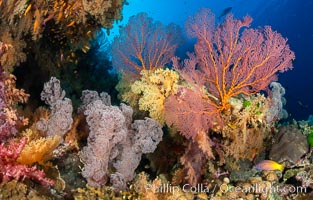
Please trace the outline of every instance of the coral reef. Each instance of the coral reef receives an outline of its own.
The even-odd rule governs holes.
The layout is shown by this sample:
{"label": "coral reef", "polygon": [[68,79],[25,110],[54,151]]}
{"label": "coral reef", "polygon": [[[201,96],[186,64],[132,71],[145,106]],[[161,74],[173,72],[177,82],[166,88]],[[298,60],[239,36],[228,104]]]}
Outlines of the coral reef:
{"label": "coral reef", "polygon": [[[279,33],[272,31],[271,27],[266,27],[262,30],[246,29],[240,34],[240,31],[245,27],[249,26],[252,20],[250,17],[246,17],[241,20],[234,19],[232,15],[228,15],[222,24],[215,26],[214,15],[209,9],[202,9],[201,11],[188,19],[186,23],[187,33],[192,37],[196,37],[198,40],[195,46],[195,54],[189,54],[189,59],[184,61],[183,66],[179,65],[178,58],[174,58],[173,65],[187,82],[192,85],[194,92],[199,94],[199,104],[205,98],[207,106],[202,110],[198,109],[189,112],[199,115],[212,115],[218,113],[226,112],[230,108],[229,101],[230,98],[242,94],[249,96],[262,90],[265,90],[270,83],[277,78],[276,72],[283,72],[292,68],[291,62],[294,58],[294,54],[286,43],[286,40]],[[176,111],[178,115],[185,115],[187,111]],[[178,104],[178,101],[171,104]],[[181,129],[184,133],[187,130]],[[189,97],[186,97],[187,102]]]}
{"label": "coral reef", "polygon": [[[46,186],[54,184],[54,181],[48,178],[45,178],[45,171],[37,170],[36,166],[29,167],[26,165],[18,163],[18,159],[25,146],[27,139],[27,137],[17,138],[15,142],[14,136],[17,136],[18,128],[28,124],[28,120],[20,116],[17,111],[16,106],[19,103],[26,103],[28,96],[24,91],[15,88],[15,76],[4,71],[2,67],[2,63],[0,63],[0,123],[1,121],[0,130],[0,176],[0,183],[9,181],[13,179],[18,180],[23,180],[27,178],[33,179],[37,181]],[[1,46],[0,51],[0,56],[2,57],[4,52],[9,49],[9,46],[0,43]]]}
{"label": "coral reef", "polygon": [[[279,73],[292,69],[292,61],[295,57],[284,37],[267,26],[256,29],[249,27],[253,19],[248,16],[236,20],[232,14],[226,14],[224,21],[217,22],[211,10],[204,8],[188,18],[185,24],[186,33],[194,44],[194,52],[181,62],[179,58],[174,56],[183,36],[179,27],[174,24],[165,25],[154,20],[144,12],[131,17],[127,25],[120,27],[120,35],[115,37],[111,47],[105,35],[114,21],[121,18],[120,13],[125,0],[47,0],[0,1],[0,84],[0,199],[116,199],[163,200],[194,199],[310,199],[313,187],[312,147],[313,135],[312,117],[305,121],[283,121],[288,115],[284,109],[286,92],[282,85],[276,81]],[[120,103],[116,98],[117,94],[124,103]]]}
{"label": "coral reef", "polygon": [[[115,20],[122,19],[121,11],[126,1],[122,0],[98,0],[94,1],[84,0],[59,0],[47,1],[43,0],[19,1],[14,0],[12,1],[1,1],[0,12],[0,41],[10,47],[4,52],[0,59],[1,64],[6,72],[13,72],[18,78],[19,86],[21,86],[30,93],[32,97],[27,105],[29,110],[33,110],[41,104],[37,96],[41,91],[42,84],[52,76],[62,79],[63,87],[67,92],[68,97],[72,99],[74,106],[78,106],[75,100],[78,100],[82,90],[90,88],[110,92],[117,81],[117,75],[112,75],[112,80],[106,79],[99,80],[101,76],[111,77],[109,71],[112,66],[108,58],[98,54],[95,57],[94,52],[98,48],[93,41],[97,40],[99,33],[103,27],[107,28],[108,33]],[[98,76],[97,80],[89,81],[85,81],[92,76]],[[23,66],[18,69],[17,66]],[[91,53],[87,54],[90,49]],[[102,56],[100,60],[98,56]]]}
{"label": "coral reef", "polygon": [[257,155],[261,153],[264,149],[264,141],[271,131],[271,128],[274,126],[273,121],[267,121],[267,118],[269,110],[275,110],[272,108],[270,102],[273,100],[270,98],[266,98],[264,95],[259,94],[255,95],[251,95],[250,97],[240,98],[234,98],[230,99],[230,103],[234,108],[231,115],[224,117],[224,121],[225,125],[222,130],[222,134],[224,138],[224,149],[226,156],[231,156],[237,160],[242,159],[247,159],[251,160],[255,159]]}
{"label": "coral reef", "polygon": [[[226,156],[231,156],[237,160],[246,158],[252,161],[263,149],[264,141],[272,126],[274,121],[282,117],[281,112],[282,104],[278,104],[285,91],[277,89],[279,85],[273,83],[272,98],[267,99],[263,96],[254,94],[266,89],[271,82],[277,79],[276,72],[283,72],[292,68],[291,62],[294,58],[294,54],[286,44],[287,40],[267,26],[257,30],[248,28],[252,20],[248,15],[241,20],[234,19],[232,15],[227,15],[222,23],[216,25],[214,15],[209,9],[202,9],[186,21],[185,26],[188,36],[198,39],[195,45],[195,53],[188,53],[189,58],[180,63],[178,57],[173,58],[173,65],[186,83],[178,88],[177,93],[168,97],[165,103],[166,121],[168,125],[173,125],[184,136],[200,147],[207,159],[214,158],[212,146],[218,147],[215,154],[222,158]],[[201,143],[196,139],[199,134],[206,135],[207,143],[206,148],[201,148]],[[183,162],[188,172],[200,170],[188,169],[193,165],[187,165]],[[216,132],[221,133],[223,139],[213,136]],[[193,183],[198,178],[188,179]],[[269,115],[269,109],[276,112]]]}

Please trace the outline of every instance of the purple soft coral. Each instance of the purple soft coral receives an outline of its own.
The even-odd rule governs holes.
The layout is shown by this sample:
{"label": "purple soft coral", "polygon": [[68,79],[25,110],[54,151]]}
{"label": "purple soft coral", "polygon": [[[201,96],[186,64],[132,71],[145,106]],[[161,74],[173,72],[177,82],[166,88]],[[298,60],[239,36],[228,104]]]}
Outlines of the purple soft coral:
{"label": "purple soft coral", "polygon": [[25,178],[29,178],[38,181],[43,185],[48,186],[52,186],[54,183],[54,181],[45,177],[45,173],[41,170],[37,170],[36,166],[30,167],[20,164],[16,161],[19,156],[25,145],[27,140],[26,137],[25,137],[21,139],[19,143],[15,142],[11,140],[8,145],[2,144],[0,144],[0,183],[5,181],[9,181],[13,179],[18,180],[22,180],[22,182]]}

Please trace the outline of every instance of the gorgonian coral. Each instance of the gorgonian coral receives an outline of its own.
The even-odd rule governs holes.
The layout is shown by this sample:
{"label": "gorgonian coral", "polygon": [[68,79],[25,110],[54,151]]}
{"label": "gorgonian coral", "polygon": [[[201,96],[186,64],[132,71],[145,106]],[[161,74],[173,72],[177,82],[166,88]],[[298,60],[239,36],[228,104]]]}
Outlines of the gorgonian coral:
{"label": "gorgonian coral", "polygon": [[[194,145],[203,146],[197,140],[202,133],[206,135],[199,140],[203,143],[203,138],[207,139],[208,147],[198,149],[207,154],[205,158],[214,158],[212,151],[214,145],[223,144],[223,151],[219,151],[220,157],[224,157],[224,152],[235,157],[236,159],[243,158],[253,159],[262,150],[264,138],[269,129],[266,123],[266,114],[257,112],[267,112],[268,106],[257,111],[257,105],[262,106],[263,102],[253,102],[253,108],[246,108],[235,114],[235,109],[231,103],[232,98],[247,97],[266,89],[271,82],[277,79],[277,73],[292,69],[292,61],[295,57],[294,52],[290,50],[287,40],[268,26],[261,29],[253,29],[249,28],[252,18],[247,16],[242,19],[234,19],[232,14],[228,15],[222,23],[216,24],[214,14],[208,9],[201,9],[198,13],[189,17],[185,24],[187,34],[192,38],[196,38],[195,52],[188,54],[189,58],[180,63],[177,57],[173,58],[174,69],[176,69],[186,84],[180,87],[177,93],[168,97],[165,103],[166,121],[168,125],[174,125],[182,135],[191,140]],[[212,132],[222,132],[223,141],[213,140]],[[193,165],[187,166],[187,172],[197,171]],[[183,158],[187,156],[188,152],[197,148],[192,147],[188,149]],[[196,178],[188,178],[193,183]]]}
{"label": "gorgonian coral", "polygon": [[166,26],[159,22],[153,20],[152,18],[148,17],[146,13],[140,13],[131,17],[127,26],[121,28],[119,37],[114,38],[112,45],[112,58],[113,66],[117,68],[120,72],[133,73],[138,76],[141,70],[153,70],[164,67],[166,64],[170,63],[170,59],[173,57],[179,41],[180,39],[180,31],[179,27],[173,24]]}
{"label": "gorgonian coral", "polygon": [[[185,115],[189,112],[191,117],[206,115],[217,123],[219,119],[214,116],[219,116],[223,113],[229,112],[230,108],[229,99],[238,95],[243,94],[248,96],[265,89],[273,80],[277,79],[276,73],[286,71],[292,68],[291,61],[295,58],[294,54],[290,49],[287,40],[267,26],[263,29],[256,30],[247,28],[250,24],[252,20],[249,16],[245,17],[242,20],[234,19],[232,15],[228,15],[223,23],[216,25],[214,15],[209,9],[203,9],[188,19],[186,23],[187,34],[198,39],[195,45],[195,54],[189,54],[190,59],[185,60],[182,65],[178,62],[178,58],[173,58],[173,63],[175,67],[180,73],[183,78],[190,84],[192,89],[199,96],[193,101],[198,101],[199,105],[205,100],[206,107],[195,107],[196,109],[191,110],[178,101],[187,101],[191,98],[188,95],[180,96],[180,100],[176,98],[169,98],[168,107],[168,112],[175,112],[170,116],[181,115]],[[187,129],[180,128],[183,122],[173,120],[174,123],[184,135],[196,135],[197,132],[190,133]],[[182,109],[172,110],[173,104]],[[192,123],[194,120],[186,120]]]}

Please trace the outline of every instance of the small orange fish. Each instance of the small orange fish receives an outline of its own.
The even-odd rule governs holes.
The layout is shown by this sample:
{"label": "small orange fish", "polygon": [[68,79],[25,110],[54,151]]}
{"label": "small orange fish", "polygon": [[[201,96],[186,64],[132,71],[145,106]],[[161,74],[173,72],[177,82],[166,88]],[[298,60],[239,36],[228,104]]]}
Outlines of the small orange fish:
{"label": "small orange fish", "polygon": [[81,50],[85,53],[87,53],[88,52],[90,48],[89,45],[85,45],[84,48],[83,46]]}
{"label": "small orange fish", "polygon": [[32,4],[28,5],[28,6],[25,11],[24,14],[25,17],[26,15],[30,10],[32,6]]}
{"label": "small orange fish", "polygon": [[83,53],[87,53],[88,49],[87,51],[84,47],[81,49],[83,52]]}
{"label": "small orange fish", "polygon": [[34,33],[38,33],[37,32],[39,25],[39,21],[36,19],[34,23],[33,30]]}
{"label": "small orange fish", "polygon": [[63,10],[59,11],[56,21],[57,21],[58,24],[63,16],[63,11],[61,11]]}
{"label": "small orange fish", "polygon": [[232,129],[236,129],[237,127],[237,125],[232,123],[228,123],[227,126],[228,126]]}
{"label": "small orange fish", "polygon": [[66,2],[63,2],[61,5],[62,9],[66,6]]}
{"label": "small orange fish", "polygon": [[90,30],[86,33],[88,37],[91,37],[91,33],[92,33]]}
{"label": "small orange fish", "polygon": [[68,25],[67,23],[67,27],[70,27],[74,25],[75,23],[75,21],[70,22]]}
{"label": "small orange fish", "polygon": [[259,170],[269,171],[280,170],[278,171],[283,171],[284,169],[284,165],[271,160],[264,160],[260,162],[256,165],[254,167]]}

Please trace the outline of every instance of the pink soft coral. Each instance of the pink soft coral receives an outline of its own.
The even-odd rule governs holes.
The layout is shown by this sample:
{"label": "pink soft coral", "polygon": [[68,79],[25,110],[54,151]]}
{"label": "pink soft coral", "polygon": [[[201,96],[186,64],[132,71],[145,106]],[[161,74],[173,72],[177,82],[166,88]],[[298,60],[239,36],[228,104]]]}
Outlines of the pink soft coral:
{"label": "pink soft coral", "polygon": [[17,109],[15,107],[17,103],[25,103],[27,100],[29,95],[24,92],[24,90],[16,89],[15,84],[15,79],[16,79],[14,75],[5,73],[0,65],[0,143],[4,142],[10,138],[16,135],[18,126],[23,126],[27,125],[28,121],[27,119],[23,117],[18,115]]}
{"label": "pink soft coral", "polygon": [[0,183],[5,181],[9,181],[13,179],[18,180],[22,180],[22,182],[25,178],[29,178],[38,181],[43,185],[48,186],[52,186],[54,183],[54,181],[45,177],[45,173],[41,170],[37,170],[36,166],[30,167],[20,164],[16,161],[19,156],[25,145],[27,140],[25,136],[24,138],[21,139],[19,143],[15,142],[11,140],[8,145],[2,144],[0,144]]}
{"label": "pink soft coral", "polygon": [[[25,103],[27,100],[29,95],[25,93],[23,89],[16,89],[15,85],[16,79],[13,74],[7,74],[0,62],[0,143],[4,142],[11,137],[15,136],[17,133],[17,127],[20,125],[25,125],[28,123],[26,119],[18,115],[17,111],[15,107],[17,103]],[[0,58],[5,51],[6,51],[13,46],[5,44],[0,41]]]}

